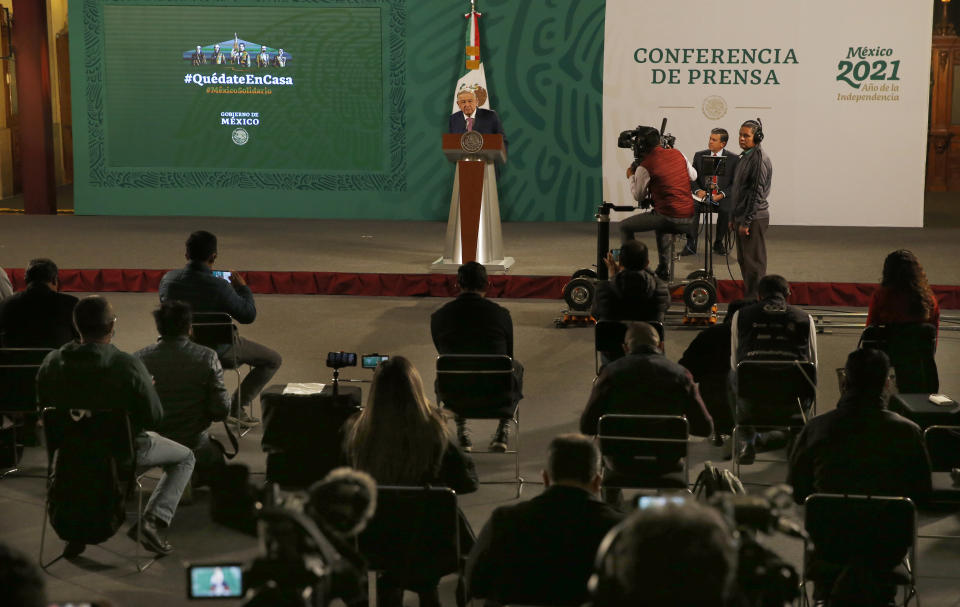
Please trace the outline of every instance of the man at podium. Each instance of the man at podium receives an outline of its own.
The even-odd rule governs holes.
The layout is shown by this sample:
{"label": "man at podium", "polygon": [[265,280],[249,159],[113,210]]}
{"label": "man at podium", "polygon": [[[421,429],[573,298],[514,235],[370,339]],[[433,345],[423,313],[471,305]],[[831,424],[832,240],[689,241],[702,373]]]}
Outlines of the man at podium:
{"label": "man at podium", "polygon": [[473,130],[483,134],[499,134],[504,136],[504,148],[508,145],[500,119],[495,111],[479,108],[476,93],[468,88],[457,93],[457,104],[461,111],[452,114],[449,119],[449,133],[462,133]]}

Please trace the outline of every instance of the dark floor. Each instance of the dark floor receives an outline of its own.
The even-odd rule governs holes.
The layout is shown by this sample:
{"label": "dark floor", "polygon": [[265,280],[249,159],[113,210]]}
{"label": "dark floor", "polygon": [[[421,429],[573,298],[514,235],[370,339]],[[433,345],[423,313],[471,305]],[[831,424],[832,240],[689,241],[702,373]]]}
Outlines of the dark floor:
{"label": "dark floor", "polygon": [[[410,358],[423,374],[425,385],[432,385],[434,353],[428,330],[429,314],[443,302],[437,299],[340,297],[330,296],[260,296],[257,323],[241,328],[244,336],[274,347],[285,357],[276,382],[329,381],[330,376],[322,361],[329,350],[402,354]],[[558,303],[527,300],[500,301],[510,309],[516,326],[516,356],[526,365],[525,399],[522,404],[522,476],[533,481],[539,479],[548,441],[556,434],[575,430],[594,377],[591,329],[555,329],[551,321],[558,310]],[[165,606],[184,603],[184,562],[245,561],[256,555],[256,542],[209,523],[209,497],[200,491],[194,504],[180,507],[169,536],[177,550],[140,575],[114,553],[93,547],[76,563],[60,561],[48,569],[51,598],[62,601],[105,597],[122,606]],[[20,475],[0,480],[0,538],[35,555],[39,545],[43,480]],[[923,606],[960,606],[960,539],[920,539],[920,587]],[[155,340],[149,312],[156,304],[156,294],[108,294],[120,318],[115,343],[123,350],[133,351]],[[821,413],[834,407],[838,391],[831,372],[856,345],[859,331],[838,330],[819,337],[820,365],[825,371],[817,396]],[[478,492],[459,499],[472,525],[478,531],[494,507],[514,502],[512,486],[484,484]],[[960,333],[942,333],[937,357],[943,377],[942,392],[960,395],[960,378],[955,371],[960,349]],[[930,513],[921,515],[921,535],[946,534],[960,535],[960,516],[950,513]],[[509,479],[513,460],[505,456],[476,456],[481,480]],[[742,477],[749,483],[783,481],[786,469],[780,464],[759,463],[743,469]],[[241,460],[262,473],[265,459],[259,452],[259,435],[255,431],[242,440]],[[696,333],[677,328],[668,330],[667,355],[675,361]],[[784,538],[769,538],[769,544],[795,565],[800,563],[800,542]],[[708,460],[720,461],[723,453],[704,442],[693,445],[693,474]],[[129,555],[134,545],[121,533],[104,545],[110,550]],[[38,474],[43,470],[40,449],[28,450],[25,473]],[[452,605],[453,579],[445,579],[441,595]],[[480,441],[494,428],[477,422],[475,434]],[[47,558],[52,558],[62,545],[55,537],[48,545]],[[542,488],[532,483],[523,490],[523,499],[536,495]],[[369,378],[369,371],[351,369],[345,377]],[[751,492],[764,489],[751,484]]]}
{"label": "dark floor", "polygon": [[[424,222],[365,222],[207,218],[48,217],[9,215],[0,217],[0,267],[22,267],[33,256],[50,256],[64,268],[167,268],[181,265],[183,241],[191,230],[207,228],[221,236],[220,259],[224,267],[253,270],[331,270],[365,272],[424,272],[441,248],[444,224]],[[404,354],[421,370],[426,385],[432,385],[435,353],[429,335],[429,314],[444,301],[431,298],[383,298],[259,295],[257,323],[241,328],[244,336],[274,347],[285,357],[276,382],[329,381],[323,359],[329,350]],[[185,603],[184,562],[247,561],[257,553],[256,542],[209,523],[209,495],[199,491],[194,504],[181,506],[169,535],[177,550],[140,575],[117,554],[131,554],[133,545],[122,533],[74,563],[59,561],[47,571],[51,598],[63,602],[105,597],[120,606],[167,606]],[[774,227],[771,231],[770,269],[795,280],[876,282],[886,252],[905,245],[918,253],[933,284],[960,284],[959,205],[955,194],[927,197],[927,228],[906,230],[886,229]],[[548,441],[557,434],[574,430],[593,381],[593,332],[588,329],[555,329],[551,320],[560,312],[561,301],[506,300],[516,326],[516,356],[526,367],[521,466],[525,479],[538,480]],[[509,224],[504,227],[507,252],[517,258],[516,274],[562,275],[589,264],[595,247],[594,225],[584,224]],[[0,480],[0,539],[31,553],[38,553],[44,480],[20,474]],[[923,606],[960,607],[960,539],[920,538],[918,568]],[[157,304],[156,294],[110,293],[119,318],[116,345],[129,352],[152,342],[156,337],[149,311]],[[837,329],[818,338],[822,374],[817,398],[821,413],[834,407],[838,393],[832,372],[856,346],[859,330]],[[476,531],[495,507],[513,502],[513,487],[484,484],[478,492],[459,500]],[[937,355],[944,393],[960,395],[960,333],[943,330]],[[954,513],[922,513],[920,535],[960,535],[960,517]],[[513,460],[504,456],[477,456],[481,480],[509,479]],[[782,482],[786,472],[781,464],[758,463],[742,471],[747,483]],[[257,431],[243,439],[240,460],[259,473],[265,469]],[[694,331],[670,328],[667,337],[667,356],[676,361],[694,336]],[[769,545],[797,566],[800,561],[800,543],[791,539],[769,538]],[[721,461],[722,453],[704,442],[693,446],[694,475],[705,460]],[[40,449],[29,449],[23,472],[34,476],[44,470]],[[445,603],[452,604],[454,580],[447,578],[441,588]],[[48,560],[63,546],[57,539],[48,537]],[[477,422],[475,434],[481,440],[493,427]],[[540,485],[527,484],[523,499],[538,494]],[[367,378],[369,372],[356,369],[345,376]],[[958,325],[946,320],[944,329]]]}

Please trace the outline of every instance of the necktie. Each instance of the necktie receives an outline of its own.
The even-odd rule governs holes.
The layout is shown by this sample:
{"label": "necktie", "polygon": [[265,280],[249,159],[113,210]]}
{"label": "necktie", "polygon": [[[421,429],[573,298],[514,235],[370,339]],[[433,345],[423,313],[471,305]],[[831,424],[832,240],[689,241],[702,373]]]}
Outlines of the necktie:
{"label": "necktie", "polygon": [[[715,175],[713,176],[712,177],[712,183],[715,187],[717,184],[717,176]],[[719,154],[713,153],[714,158],[719,156]]]}
{"label": "necktie", "polygon": [[467,131],[473,131],[474,119],[473,117],[469,117],[466,119]]}

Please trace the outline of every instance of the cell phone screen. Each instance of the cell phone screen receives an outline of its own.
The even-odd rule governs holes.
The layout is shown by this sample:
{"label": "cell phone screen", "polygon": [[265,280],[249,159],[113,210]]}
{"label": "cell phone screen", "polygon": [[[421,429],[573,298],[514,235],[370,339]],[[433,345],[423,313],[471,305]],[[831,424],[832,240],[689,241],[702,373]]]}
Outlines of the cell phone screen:
{"label": "cell phone screen", "polygon": [[231,272],[225,271],[213,271],[213,275],[218,278],[220,278],[230,283]]}
{"label": "cell phone screen", "polygon": [[370,369],[376,368],[379,363],[385,361],[389,359],[389,355],[379,355],[375,354],[373,355],[364,355],[362,358],[362,367]]}
{"label": "cell phone screen", "polygon": [[612,249],[611,251],[611,255],[614,262],[619,262],[620,259],[621,249],[617,248],[618,249]]}
{"label": "cell phone screen", "polygon": [[238,564],[223,564],[217,565],[191,566],[187,568],[188,582],[188,599],[206,599],[237,598],[243,596],[242,567]]}
{"label": "cell phone screen", "polygon": [[659,495],[653,496],[647,495],[639,496],[637,503],[638,509],[655,508],[661,508],[669,504],[673,504],[682,505],[686,503],[687,498],[681,495],[675,495],[671,496]]}

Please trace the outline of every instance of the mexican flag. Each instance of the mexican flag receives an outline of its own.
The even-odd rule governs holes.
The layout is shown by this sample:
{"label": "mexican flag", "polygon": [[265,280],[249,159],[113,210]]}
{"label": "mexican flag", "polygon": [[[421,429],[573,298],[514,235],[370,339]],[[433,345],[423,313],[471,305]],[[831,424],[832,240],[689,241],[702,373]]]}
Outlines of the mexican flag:
{"label": "mexican flag", "polygon": [[463,15],[467,20],[465,43],[465,58],[463,70],[454,90],[452,113],[459,111],[456,101],[456,94],[464,90],[472,90],[477,96],[478,107],[490,110],[490,103],[483,65],[480,54],[479,18],[483,15],[476,11],[472,0],[470,13]]}

